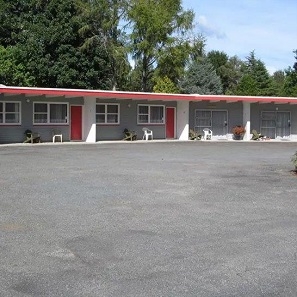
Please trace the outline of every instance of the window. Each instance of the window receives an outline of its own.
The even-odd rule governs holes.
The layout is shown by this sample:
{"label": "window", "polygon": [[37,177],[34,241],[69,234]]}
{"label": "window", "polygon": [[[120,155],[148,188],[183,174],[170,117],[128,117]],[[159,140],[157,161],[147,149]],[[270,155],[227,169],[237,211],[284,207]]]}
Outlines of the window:
{"label": "window", "polygon": [[68,104],[66,103],[34,103],[34,121],[33,119],[34,124],[67,124],[68,122]]}
{"label": "window", "polygon": [[164,106],[160,105],[140,105],[142,104],[138,105],[138,124],[164,124]]}
{"label": "window", "polygon": [[96,123],[99,124],[119,124],[119,104],[96,104]]}
{"label": "window", "polygon": [[19,124],[21,123],[21,117],[20,110],[21,110],[20,106],[20,102],[0,102],[0,124],[2,125],[6,124],[10,125]]}

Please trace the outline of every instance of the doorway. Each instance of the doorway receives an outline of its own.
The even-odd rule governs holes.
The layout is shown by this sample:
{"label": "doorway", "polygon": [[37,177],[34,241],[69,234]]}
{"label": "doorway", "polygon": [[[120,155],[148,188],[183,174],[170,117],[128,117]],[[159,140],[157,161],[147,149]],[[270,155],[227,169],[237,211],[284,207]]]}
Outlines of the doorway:
{"label": "doorway", "polygon": [[171,139],[175,138],[175,108],[173,107],[166,107],[166,137],[167,139]]}
{"label": "doorway", "polygon": [[262,134],[273,139],[280,137],[281,138],[286,137],[290,137],[290,128],[291,122],[290,118],[291,118],[290,112],[286,111],[262,111],[261,116],[261,134]]}
{"label": "doorway", "polygon": [[70,139],[73,140],[82,140],[82,106],[71,105],[71,121],[70,123],[71,131],[70,135],[71,133]]}
{"label": "doorway", "polygon": [[228,114],[226,110],[201,110],[197,109],[196,111],[195,109],[195,131],[200,134],[203,135],[203,130],[204,128],[208,128],[212,130],[213,134],[213,135],[220,136],[224,136],[227,134],[228,128]]}

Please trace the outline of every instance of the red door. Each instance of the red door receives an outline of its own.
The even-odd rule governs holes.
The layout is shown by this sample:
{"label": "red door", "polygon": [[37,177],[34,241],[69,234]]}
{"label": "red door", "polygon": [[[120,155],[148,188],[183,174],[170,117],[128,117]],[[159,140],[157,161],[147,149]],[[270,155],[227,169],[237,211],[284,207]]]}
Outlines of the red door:
{"label": "red door", "polygon": [[71,140],[82,140],[82,106],[71,106]]}
{"label": "red door", "polygon": [[166,138],[174,138],[175,136],[175,108],[169,107],[167,107],[166,110]]}

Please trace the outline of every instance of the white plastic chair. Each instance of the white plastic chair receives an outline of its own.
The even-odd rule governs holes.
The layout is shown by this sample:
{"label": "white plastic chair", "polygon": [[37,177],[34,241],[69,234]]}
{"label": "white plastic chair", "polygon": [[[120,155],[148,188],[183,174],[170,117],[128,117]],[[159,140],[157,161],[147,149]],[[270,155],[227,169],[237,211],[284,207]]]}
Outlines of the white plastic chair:
{"label": "white plastic chair", "polygon": [[144,133],[143,138],[141,139],[145,140],[143,139],[148,140],[150,136],[153,141],[153,131],[147,128],[143,128],[142,130]]}
{"label": "white plastic chair", "polygon": [[57,137],[60,138],[60,141],[63,142],[62,138],[62,134],[61,131],[57,130],[53,130],[52,133],[53,139],[53,143],[55,143]]}
{"label": "white plastic chair", "polygon": [[208,128],[204,128],[203,130],[204,134],[204,140],[211,140],[212,139],[212,135],[213,133],[211,132],[213,131]]}

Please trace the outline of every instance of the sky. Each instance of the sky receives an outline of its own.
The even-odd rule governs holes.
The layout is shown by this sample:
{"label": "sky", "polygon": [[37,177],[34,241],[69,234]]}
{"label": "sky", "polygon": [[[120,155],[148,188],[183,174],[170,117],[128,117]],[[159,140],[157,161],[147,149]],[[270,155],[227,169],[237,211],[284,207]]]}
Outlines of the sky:
{"label": "sky", "polygon": [[195,16],[195,32],[201,33],[206,39],[206,51],[215,50],[222,51],[231,56],[237,56],[243,60],[254,50],[256,58],[262,60],[270,74],[278,70],[283,70],[293,66],[296,61],[293,50],[297,50],[297,0],[182,0],[183,9],[193,9]]}

